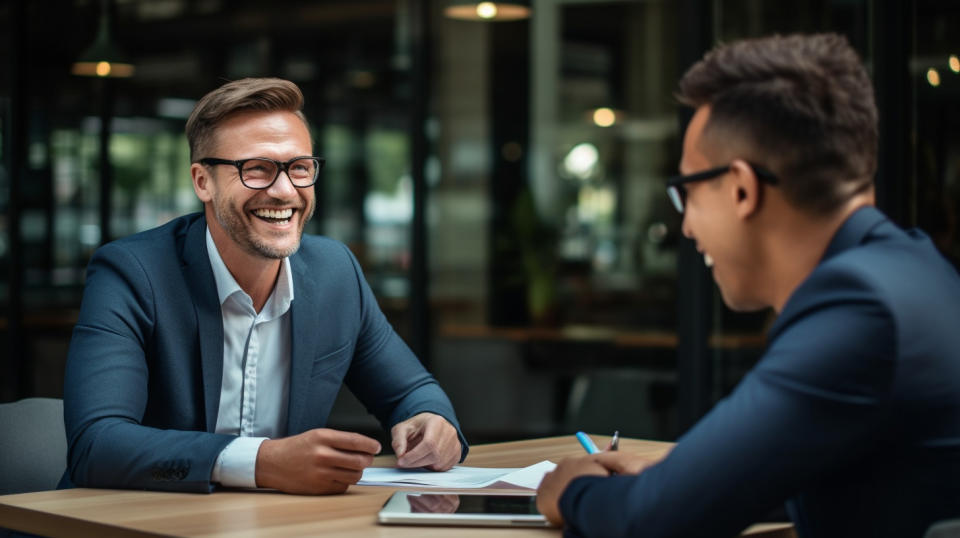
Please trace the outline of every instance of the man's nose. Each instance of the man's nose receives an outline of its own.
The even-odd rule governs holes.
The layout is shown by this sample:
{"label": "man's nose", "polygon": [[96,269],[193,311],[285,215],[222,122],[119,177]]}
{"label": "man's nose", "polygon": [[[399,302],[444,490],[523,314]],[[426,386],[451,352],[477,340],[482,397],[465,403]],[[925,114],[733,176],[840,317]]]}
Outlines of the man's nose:
{"label": "man's nose", "polygon": [[687,214],[685,211],[682,215],[681,230],[683,235],[689,239],[693,239],[693,234],[688,224]]}
{"label": "man's nose", "polygon": [[288,171],[281,170],[279,175],[272,185],[267,189],[270,194],[277,197],[288,196],[292,193],[295,194],[297,190],[287,172]]}

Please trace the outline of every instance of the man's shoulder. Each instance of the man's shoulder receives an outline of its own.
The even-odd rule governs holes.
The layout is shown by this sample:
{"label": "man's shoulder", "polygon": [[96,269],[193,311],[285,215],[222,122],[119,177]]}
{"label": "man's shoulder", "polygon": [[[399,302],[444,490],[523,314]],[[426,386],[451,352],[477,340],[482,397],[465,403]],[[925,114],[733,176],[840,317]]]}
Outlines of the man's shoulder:
{"label": "man's shoulder", "polygon": [[317,235],[304,234],[301,239],[300,247],[294,256],[305,261],[314,262],[323,261],[327,263],[333,262],[346,263],[350,263],[353,256],[349,248],[343,243],[337,240],[325,236]]}
{"label": "man's shoulder", "polygon": [[165,248],[182,242],[187,233],[196,225],[204,225],[202,213],[194,213],[175,218],[162,225],[126,236],[113,241],[103,247],[119,248],[157,254]]}
{"label": "man's shoulder", "polygon": [[105,264],[119,270],[137,268],[148,273],[165,274],[173,274],[185,263],[189,262],[188,258],[200,256],[206,257],[203,243],[205,224],[202,213],[195,213],[176,218],[162,225],[115,240],[98,248],[90,262],[90,270]]}
{"label": "man's shoulder", "polygon": [[940,337],[944,336],[943,320],[960,318],[960,277],[954,267],[942,257],[927,237],[920,232],[905,231],[886,221],[859,244],[824,260],[794,292],[770,333],[776,333],[799,320],[831,312],[849,312],[850,317],[866,313],[888,317],[892,328],[901,336],[914,333]]}
{"label": "man's shoulder", "polygon": [[885,301],[901,301],[913,297],[949,297],[957,299],[960,307],[960,276],[955,268],[945,259],[926,235],[918,230],[902,230],[890,222],[885,222],[862,243],[824,261],[809,278],[819,286],[834,287],[838,285],[856,283],[856,287],[872,291]]}

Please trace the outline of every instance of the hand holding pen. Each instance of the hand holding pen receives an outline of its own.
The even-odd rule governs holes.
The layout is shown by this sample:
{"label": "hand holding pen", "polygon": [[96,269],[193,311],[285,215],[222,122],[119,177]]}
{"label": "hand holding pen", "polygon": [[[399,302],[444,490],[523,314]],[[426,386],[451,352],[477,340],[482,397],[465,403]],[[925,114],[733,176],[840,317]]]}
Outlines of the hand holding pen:
{"label": "hand holding pen", "polygon": [[[576,437],[588,454],[596,454],[601,452],[596,446],[590,437],[584,432],[581,431],[576,433]],[[618,451],[619,435],[619,430],[615,431],[606,451]]]}
{"label": "hand holding pen", "polygon": [[619,432],[615,432],[607,451],[600,451],[589,436],[582,432],[577,432],[576,436],[579,442],[590,456],[567,458],[561,461],[553,471],[546,473],[538,487],[537,496],[537,507],[548,519],[553,524],[559,526],[563,524],[563,519],[560,513],[558,504],[560,496],[572,480],[581,476],[597,476],[604,477],[623,472],[624,465],[618,460],[633,460],[637,456],[627,453],[621,453],[617,451],[619,443]]}
{"label": "hand holding pen", "polygon": [[619,431],[615,431],[606,450],[600,451],[589,436],[582,432],[577,432],[576,437],[588,454],[598,456],[592,460],[603,466],[611,475],[622,474],[638,474],[648,467],[660,461],[665,455],[651,456],[629,453],[622,453],[618,452],[619,442]]}

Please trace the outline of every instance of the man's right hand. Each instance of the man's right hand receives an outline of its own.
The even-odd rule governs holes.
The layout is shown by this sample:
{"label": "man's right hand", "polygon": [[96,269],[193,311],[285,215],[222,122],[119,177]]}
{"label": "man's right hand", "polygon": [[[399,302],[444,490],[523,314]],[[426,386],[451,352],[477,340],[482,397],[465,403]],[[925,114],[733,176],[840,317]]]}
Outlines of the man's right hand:
{"label": "man's right hand", "polygon": [[361,478],[363,469],[371,465],[374,456],[380,452],[381,446],[378,441],[360,434],[327,429],[314,429],[286,438],[266,440],[260,446],[256,461],[255,478],[258,487],[275,489],[289,493],[304,494],[330,494],[341,493]]}

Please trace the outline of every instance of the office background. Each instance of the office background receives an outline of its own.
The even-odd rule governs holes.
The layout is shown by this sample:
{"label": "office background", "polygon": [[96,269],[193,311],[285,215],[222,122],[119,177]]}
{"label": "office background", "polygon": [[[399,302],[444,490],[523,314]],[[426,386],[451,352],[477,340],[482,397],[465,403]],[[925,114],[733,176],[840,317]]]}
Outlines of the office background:
{"label": "office background", "polygon": [[[834,31],[844,34],[862,55],[874,80],[882,116],[878,204],[900,224],[924,228],[947,258],[960,264],[960,3],[937,0],[820,0],[794,3],[771,0],[537,0],[499,8],[496,18],[451,19],[452,2],[421,0],[8,0],[0,5],[0,370],[0,402],[33,396],[61,397],[64,360],[82,295],[85,265],[96,246],[201,208],[192,191],[184,123],[197,98],[229,79],[279,75],[303,88],[317,154],[328,160],[316,187],[318,210],[307,231],[341,239],[357,254],[388,318],[450,394],[469,440],[478,442],[568,433],[576,429],[671,441],[733,387],[760,355],[772,313],[734,314],[724,307],[700,258],[679,232],[680,219],[664,195],[664,180],[676,170],[683,124],[690,115],[671,98],[677,78],[716,42],[775,33]],[[329,425],[374,434],[378,426],[349,394],[341,393]],[[77,64],[99,43],[113,56],[112,72]]]}

